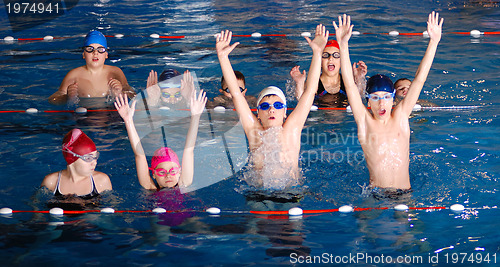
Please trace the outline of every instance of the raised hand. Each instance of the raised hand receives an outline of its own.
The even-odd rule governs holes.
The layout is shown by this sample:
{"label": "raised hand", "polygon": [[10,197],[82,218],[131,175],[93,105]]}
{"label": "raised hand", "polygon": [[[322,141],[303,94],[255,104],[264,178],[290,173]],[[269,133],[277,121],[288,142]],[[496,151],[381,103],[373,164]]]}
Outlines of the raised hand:
{"label": "raised hand", "polygon": [[330,31],[326,30],[326,27],[321,24],[318,24],[316,28],[314,41],[313,39],[311,42],[311,38],[305,37],[305,38],[310,46],[312,48],[313,52],[317,52],[321,53],[325,47],[328,40],[329,32]]}
{"label": "raised hand", "polygon": [[439,18],[439,13],[433,12],[429,15],[427,23],[427,30],[428,34],[432,41],[433,40],[439,42],[441,38],[442,32],[442,27],[444,20],[442,17],[440,21]]}
{"label": "raised hand", "polygon": [[305,69],[302,73],[300,70],[300,66],[294,66],[290,72],[290,74],[293,80],[297,83],[304,83],[306,79],[306,73]]}
{"label": "raised hand", "polygon": [[230,43],[232,38],[232,32],[228,30],[224,31],[221,31],[221,33],[217,35],[216,40],[216,49],[218,57],[228,57],[228,56],[232,51],[239,43],[240,42],[235,42],[235,43],[231,45]]}
{"label": "raised hand", "polygon": [[202,90],[201,89],[197,98],[196,93],[197,92],[193,90],[193,93],[191,94],[190,103],[190,107],[191,115],[198,115],[202,113],[205,107],[207,100],[206,93]]}
{"label": "raised hand", "polygon": [[336,34],[336,39],[340,46],[347,44],[352,34],[353,25],[351,25],[351,18],[345,14],[342,16],[344,17],[340,16],[338,17],[339,21],[338,27],[334,20],[333,23],[334,28],[335,26]]}
{"label": "raised hand", "polygon": [[183,77],[181,81],[181,88],[180,90],[182,95],[186,100],[191,98],[191,95],[194,91],[194,83],[193,78],[189,70],[186,70],[183,75]]}
{"label": "raised hand", "polygon": [[147,87],[145,88],[149,88],[149,87],[154,85],[158,83],[158,79],[157,72],[153,70],[151,70],[148,77],[147,82]]}
{"label": "raised hand", "polygon": [[135,112],[136,100],[133,101],[130,107],[129,108],[128,100],[127,96],[123,94],[118,94],[120,95],[116,96],[116,100],[114,103],[115,107],[117,110],[119,114],[126,123],[129,122],[133,122],[133,116]]}
{"label": "raised hand", "polygon": [[355,78],[355,80],[357,80],[365,77],[367,73],[367,65],[362,61],[357,62],[353,63],[353,74]]}

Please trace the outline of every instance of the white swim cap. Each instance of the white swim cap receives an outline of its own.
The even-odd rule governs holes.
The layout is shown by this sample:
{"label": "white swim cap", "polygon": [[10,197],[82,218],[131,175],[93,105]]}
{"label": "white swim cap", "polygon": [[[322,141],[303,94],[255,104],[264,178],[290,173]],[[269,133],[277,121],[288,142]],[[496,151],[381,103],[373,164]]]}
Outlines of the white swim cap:
{"label": "white swim cap", "polygon": [[260,101],[265,97],[271,95],[275,95],[281,98],[284,104],[286,105],[286,98],[282,90],[279,88],[275,86],[269,86],[261,91],[258,97],[257,101],[257,105],[259,105]]}

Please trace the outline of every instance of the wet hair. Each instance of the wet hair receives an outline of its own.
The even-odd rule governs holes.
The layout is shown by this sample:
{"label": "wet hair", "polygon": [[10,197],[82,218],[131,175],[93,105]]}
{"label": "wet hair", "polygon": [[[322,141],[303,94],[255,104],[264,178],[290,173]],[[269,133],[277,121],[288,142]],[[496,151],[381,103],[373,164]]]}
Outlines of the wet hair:
{"label": "wet hair", "polygon": [[398,82],[403,81],[409,81],[411,84],[412,81],[410,79],[406,78],[401,78],[395,81],[397,82],[394,82],[394,87]]}
{"label": "wet hair", "polygon": [[[245,78],[245,76],[239,71],[234,71],[235,75],[237,79],[238,80],[242,80],[245,85],[246,85]],[[225,81],[224,76],[222,76],[220,84],[221,84],[221,88],[222,90],[222,86],[224,82]]]}

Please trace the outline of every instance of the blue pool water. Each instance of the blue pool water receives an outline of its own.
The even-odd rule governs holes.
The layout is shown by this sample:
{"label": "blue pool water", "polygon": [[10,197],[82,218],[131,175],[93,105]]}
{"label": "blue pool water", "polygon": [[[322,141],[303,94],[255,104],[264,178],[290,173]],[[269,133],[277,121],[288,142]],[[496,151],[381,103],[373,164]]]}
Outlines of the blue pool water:
{"label": "blue pool water", "polygon": [[[356,255],[360,261],[348,261],[347,265],[383,265],[382,259],[402,257],[404,266],[454,264],[486,266],[500,263],[499,211],[499,103],[499,35],[484,35],[478,38],[455,33],[476,29],[485,32],[500,32],[498,2],[456,1],[350,1],[342,3],[326,1],[90,1],[80,1],[63,15],[31,28],[21,22],[20,31],[14,31],[4,7],[0,7],[0,37],[35,38],[47,36],[66,37],[50,41],[0,41],[0,111],[36,109],[41,111],[66,109],[50,105],[46,100],[58,87],[67,71],[83,64],[80,49],[83,35],[92,29],[99,29],[107,35],[124,34],[125,38],[107,38],[111,48],[109,64],[120,67],[135,90],[144,89],[149,70],[161,71],[165,66],[195,72],[200,87],[208,91],[209,98],[216,96],[221,73],[214,47],[214,34],[228,28],[236,34],[283,34],[287,37],[234,38],[241,43],[231,56],[234,68],[245,73],[249,93],[255,95],[266,86],[275,85],[287,90],[287,95],[292,102],[288,71],[297,64],[304,70],[309,67],[310,49],[300,33],[313,31],[317,23],[324,23],[332,31],[331,21],[339,14],[350,13],[356,30],[362,33],[351,40],[352,61],[363,60],[368,64],[368,75],[383,73],[395,79],[413,76],[426,48],[427,40],[418,35],[393,37],[383,34],[393,30],[401,32],[423,32],[428,12],[436,10],[445,18],[444,33],[432,68],[420,98],[444,106],[481,106],[470,110],[443,110],[414,112],[411,118],[410,173],[413,192],[397,198],[378,198],[363,192],[362,186],[368,183],[368,173],[356,135],[356,126],[351,114],[336,110],[311,112],[302,134],[303,198],[298,202],[245,199],[245,185],[239,180],[246,158],[245,140],[234,112],[203,114],[197,145],[195,183],[197,190],[186,193],[182,205],[187,212],[162,215],[147,213],[86,214],[57,217],[46,214],[20,213],[0,217],[0,255],[4,266],[101,266],[128,265],[132,266],[271,265],[300,263],[308,259],[326,263]],[[65,168],[60,149],[61,137],[72,127],[81,128],[95,141],[101,154],[97,169],[110,175],[114,190],[103,196],[101,207],[142,211],[154,208],[155,199],[137,183],[132,151],[122,121],[114,111],[79,114],[71,113],[0,113],[0,207],[9,207],[17,211],[46,210],[49,196],[38,188],[44,175]],[[335,212],[305,215],[301,218],[248,214],[249,210],[285,210],[298,205],[305,210],[334,209],[344,205],[364,208],[387,207],[391,209],[357,211],[347,214]],[[165,112],[162,125],[168,125],[169,143],[178,151],[186,128],[171,126],[172,113]],[[444,210],[413,210],[398,213],[391,208],[400,203],[413,207],[450,206],[457,203],[468,208],[460,213]],[[162,139],[156,126],[155,131],[145,133],[151,148]],[[224,211],[219,217],[208,216],[203,210],[214,205]],[[149,38],[150,34],[187,37],[171,40]]]}

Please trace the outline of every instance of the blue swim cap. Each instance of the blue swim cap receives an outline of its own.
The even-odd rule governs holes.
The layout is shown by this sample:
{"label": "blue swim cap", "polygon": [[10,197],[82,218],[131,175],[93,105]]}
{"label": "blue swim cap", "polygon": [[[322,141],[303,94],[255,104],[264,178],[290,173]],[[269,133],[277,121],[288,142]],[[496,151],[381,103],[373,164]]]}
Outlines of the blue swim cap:
{"label": "blue swim cap", "polygon": [[366,91],[367,94],[371,94],[375,92],[382,91],[393,93],[395,92],[394,87],[394,86],[391,79],[385,75],[377,74],[378,75],[371,76],[367,82]]}
{"label": "blue swim cap", "polygon": [[[181,87],[181,80],[180,78],[181,73],[178,71],[174,69],[165,69],[160,75],[158,78],[158,84],[161,89],[166,88],[174,88]],[[178,76],[179,76],[179,78],[173,79]]]}
{"label": "blue swim cap", "polygon": [[106,38],[101,32],[94,30],[95,31],[90,31],[86,36],[84,42],[84,46],[88,46],[91,44],[99,44],[106,48],[107,48],[107,43]]}

